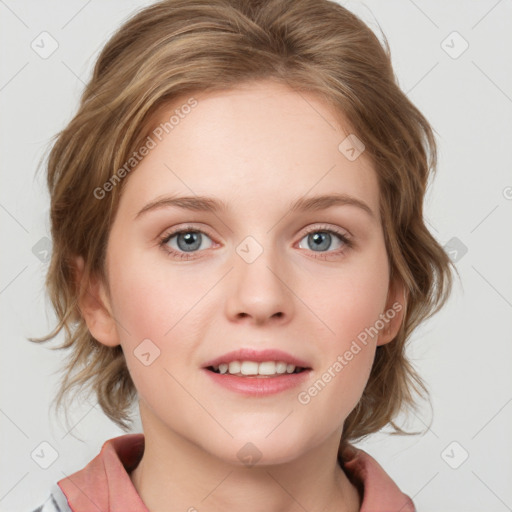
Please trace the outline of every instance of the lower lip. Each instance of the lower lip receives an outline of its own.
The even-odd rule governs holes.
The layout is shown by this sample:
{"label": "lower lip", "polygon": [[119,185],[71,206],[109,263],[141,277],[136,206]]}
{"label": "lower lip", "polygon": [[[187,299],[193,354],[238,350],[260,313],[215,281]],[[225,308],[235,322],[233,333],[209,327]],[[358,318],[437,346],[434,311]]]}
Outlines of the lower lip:
{"label": "lower lip", "polygon": [[219,374],[206,369],[203,369],[213,381],[231,391],[237,392],[242,394],[256,396],[263,396],[275,394],[296,387],[305,382],[308,378],[311,370],[305,370],[299,373],[286,374],[282,374],[274,376],[249,376],[243,377],[226,374]]}

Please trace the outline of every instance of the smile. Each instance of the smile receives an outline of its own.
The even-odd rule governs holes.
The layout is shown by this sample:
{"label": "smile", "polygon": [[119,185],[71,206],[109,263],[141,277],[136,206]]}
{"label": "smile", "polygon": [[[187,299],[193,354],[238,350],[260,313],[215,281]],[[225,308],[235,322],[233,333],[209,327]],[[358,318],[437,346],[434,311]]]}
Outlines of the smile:
{"label": "smile", "polygon": [[232,361],[228,363],[222,363],[218,365],[210,366],[207,369],[215,373],[222,374],[228,374],[241,377],[248,376],[274,376],[286,374],[299,373],[305,370],[305,368],[281,361],[265,361],[261,362],[251,361]]}

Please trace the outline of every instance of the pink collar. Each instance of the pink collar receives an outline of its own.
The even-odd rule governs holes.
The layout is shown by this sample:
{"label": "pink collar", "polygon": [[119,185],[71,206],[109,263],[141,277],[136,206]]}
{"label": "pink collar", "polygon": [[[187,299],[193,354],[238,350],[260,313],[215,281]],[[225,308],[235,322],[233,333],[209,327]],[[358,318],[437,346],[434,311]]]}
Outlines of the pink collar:
{"label": "pink collar", "polygon": [[367,452],[349,445],[348,450],[343,452],[342,466],[348,477],[359,490],[362,497],[362,503],[360,512],[416,512],[415,506],[409,496],[403,494],[395,483],[374,458],[370,456]]}
{"label": "pink collar", "polygon": [[[138,464],[144,452],[144,434],[127,434],[109,440],[104,443],[99,454],[81,470],[59,481],[58,485],[64,493],[73,512],[95,511],[100,512],[149,512],[132,484],[129,474]],[[360,512],[415,512],[414,504],[408,496],[403,494],[375,459],[362,450],[351,447],[354,453],[344,452],[343,467],[348,477],[360,490],[363,499]]]}
{"label": "pink collar", "polygon": [[110,439],[104,443],[99,454],[81,470],[59,481],[58,485],[64,493],[73,512],[93,511],[98,512],[149,512],[137,492],[131,481],[129,474],[137,465],[141,458],[144,450],[144,434],[129,434]]}

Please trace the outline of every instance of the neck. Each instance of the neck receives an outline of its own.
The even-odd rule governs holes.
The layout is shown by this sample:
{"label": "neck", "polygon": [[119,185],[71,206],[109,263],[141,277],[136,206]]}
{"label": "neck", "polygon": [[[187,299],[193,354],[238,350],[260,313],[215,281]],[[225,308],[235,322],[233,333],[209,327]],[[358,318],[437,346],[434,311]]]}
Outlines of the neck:
{"label": "neck", "polygon": [[150,512],[194,511],[207,510],[256,512],[260,510],[290,512],[355,512],[360,510],[360,499],[357,491],[337,462],[337,449],[341,433],[337,433],[316,448],[286,463],[262,466],[239,466],[222,460],[164,426],[144,425],[145,437],[145,447],[142,459],[130,476],[137,491]]}

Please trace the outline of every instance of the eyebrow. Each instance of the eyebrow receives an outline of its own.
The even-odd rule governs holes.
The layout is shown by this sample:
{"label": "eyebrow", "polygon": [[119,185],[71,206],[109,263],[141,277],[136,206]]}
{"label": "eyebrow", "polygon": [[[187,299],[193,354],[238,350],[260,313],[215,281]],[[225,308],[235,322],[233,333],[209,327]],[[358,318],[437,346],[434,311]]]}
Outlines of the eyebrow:
{"label": "eyebrow", "polygon": [[[135,219],[139,218],[143,215],[151,211],[158,210],[169,207],[176,207],[189,210],[197,211],[216,212],[229,210],[228,206],[225,202],[213,197],[199,196],[166,196],[154,200],[145,205],[136,215]],[[376,219],[375,215],[371,208],[363,201],[347,194],[341,194],[337,193],[310,197],[302,197],[292,202],[288,208],[290,212],[303,211],[317,211],[326,209],[336,206],[354,206],[366,212],[371,218]]]}

